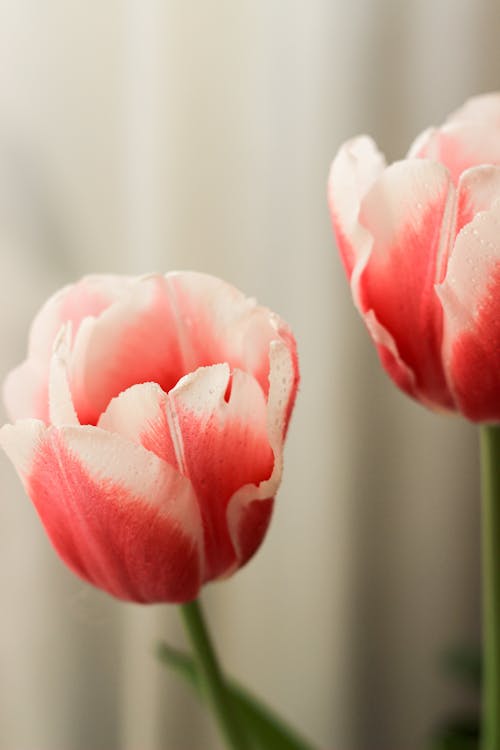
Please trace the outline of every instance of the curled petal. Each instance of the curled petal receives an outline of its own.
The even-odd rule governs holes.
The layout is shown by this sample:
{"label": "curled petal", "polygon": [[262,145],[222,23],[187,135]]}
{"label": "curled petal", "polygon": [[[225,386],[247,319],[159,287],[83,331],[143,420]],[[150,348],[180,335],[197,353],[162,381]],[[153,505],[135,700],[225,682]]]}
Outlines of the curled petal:
{"label": "curled petal", "polygon": [[132,386],[111,401],[106,410],[99,419],[98,426],[107,431],[119,434],[131,441],[141,445],[152,452],[178,470],[182,470],[182,462],[178,461],[179,453],[172,439],[169,421],[170,414],[169,397],[157,383],[145,383]]}
{"label": "curled petal", "polygon": [[360,222],[369,232],[373,239],[372,250],[359,278],[359,300],[363,314],[374,311],[378,323],[395,343],[399,359],[414,376],[417,396],[438,409],[452,408],[453,401],[447,385],[441,362],[442,320],[441,305],[435,294],[434,285],[443,277],[448,257],[451,229],[454,220],[455,192],[446,169],[440,165],[424,160],[413,160],[396,163],[389,167],[375,183],[363,200],[360,213]]}
{"label": "curled petal", "polygon": [[0,432],[0,442],[15,465],[57,551],[68,565],[83,578],[120,598],[139,602],[186,601],[196,596],[202,579],[201,558],[201,522],[191,483],[154,455],[120,437],[92,427],[47,428],[35,419],[4,426]]}
{"label": "curled petal", "polygon": [[460,411],[473,421],[500,421],[500,403],[498,396],[500,389],[500,208],[497,204],[492,210],[477,214],[473,220],[463,228],[457,237],[444,282],[437,289],[444,311],[443,359],[451,389],[455,396]]}
{"label": "curled petal", "polygon": [[500,199],[500,166],[477,166],[467,170],[461,175],[458,186],[457,216],[455,230],[456,234],[479,213],[493,208]]}
{"label": "curled petal", "polygon": [[253,482],[237,490],[231,498],[227,508],[227,521],[232,542],[237,555],[238,565],[244,564],[253,554],[258,546],[269,521],[272,501],[280,485],[283,468],[283,446],[290,405],[295,397],[297,382],[296,364],[293,352],[282,342],[275,341],[271,344],[270,359],[270,386],[266,418],[269,443],[273,453],[274,461],[270,476],[258,483]]}

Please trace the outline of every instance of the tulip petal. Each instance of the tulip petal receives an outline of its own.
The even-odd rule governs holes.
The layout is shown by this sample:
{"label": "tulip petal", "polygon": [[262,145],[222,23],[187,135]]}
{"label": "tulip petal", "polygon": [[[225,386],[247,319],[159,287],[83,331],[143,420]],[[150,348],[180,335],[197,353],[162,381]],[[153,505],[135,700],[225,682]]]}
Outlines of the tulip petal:
{"label": "tulip petal", "polygon": [[283,342],[276,341],[271,344],[270,355],[270,385],[267,409],[267,434],[274,456],[274,463],[271,475],[259,483],[251,483],[237,490],[231,498],[227,508],[227,521],[232,542],[237,554],[238,566],[242,565],[252,556],[259,545],[268,525],[272,508],[272,500],[280,485],[283,467],[283,442],[290,409],[294,399],[297,387],[297,371],[293,351]]}
{"label": "tulip petal", "polygon": [[91,427],[45,428],[41,422],[30,420],[3,427],[0,433],[0,442],[16,467],[55,547],[67,564],[82,577],[122,599],[145,602],[166,601],[185,601],[196,596],[202,577],[200,554],[201,548],[201,522],[191,483],[153,454],[119,436]]}
{"label": "tulip petal", "polygon": [[[249,483],[258,484],[268,479],[272,475],[275,459],[268,435],[268,412],[265,397],[259,385],[253,377],[240,370],[231,371],[226,363],[200,369],[185,378],[169,393],[170,411],[169,423],[175,431],[174,442],[178,447],[179,460],[182,464],[184,473],[190,478],[199,501],[205,532],[205,574],[207,580],[228,574],[236,565],[236,553],[229,533],[226,513],[229,500],[235,492]],[[271,510],[270,502],[265,513],[267,526]],[[265,530],[263,527],[259,543]]]}
{"label": "tulip petal", "polygon": [[49,386],[49,411],[51,424],[58,426],[80,424],[74,407],[68,379],[67,364],[70,350],[71,332],[71,324],[66,324],[59,333],[56,339],[50,365]]}
{"label": "tulip petal", "polygon": [[182,356],[164,279],[160,275],[138,279],[119,300],[109,307],[97,318],[86,318],[82,323],[75,338],[69,366],[69,374],[74,403],[81,423],[95,425],[111,399],[135,383],[154,381],[167,390],[177,382],[182,366]]}
{"label": "tulip petal", "polygon": [[458,235],[449,263],[445,280],[437,289],[444,311],[443,357],[449,381],[460,411],[473,421],[500,421],[500,403],[498,397],[500,390],[500,207],[497,205],[489,211],[479,213]]}
{"label": "tulip petal", "polygon": [[396,163],[386,169],[362,201],[359,221],[371,234],[373,241],[371,253],[359,277],[359,301],[364,315],[371,314],[372,318],[365,321],[372,330],[375,315],[379,332],[384,331],[395,344],[398,359],[404,364],[406,372],[394,371],[394,353],[386,346],[380,352],[382,363],[396,380],[415,376],[416,396],[437,408],[451,408],[453,403],[441,364],[442,310],[433,285],[443,277],[449,251],[450,233],[454,216],[455,194],[446,169],[440,165],[424,160],[414,160]]}
{"label": "tulip petal", "polygon": [[49,423],[48,370],[47,363],[28,358],[20,365],[9,372],[3,384],[3,399],[9,418],[13,421],[33,417]]}
{"label": "tulip petal", "polygon": [[358,261],[365,255],[371,244],[369,236],[364,228],[358,222],[359,211],[362,199],[366,193],[385,168],[385,160],[372,139],[366,136],[361,136],[346,142],[340,149],[332,164],[328,182],[328,200],[334,230],[342,260],[349,279]]}
{"label": "tulip petal", "polygon": [[133,282],[132,276],[108,275],[88,275],[75,284],[69,285],[61,289],[48,299],[34,319],[29,338],[29,351],[30,355],[46,361],[50,358],[56,335],[63,324],[71,323],[73,334],[76,333],[83,319],[90,316],[95,318],[99,315],[125,292]]}
{"label": "tulip petal", "polygon": [[457,213],[455,233],[456,235],[466,224],[470,222],[477,213],[491,209],[500,200],[500,166],[479,166],[467,170],[463,173],[459,181],[458,190]]}
{"label": "tulip petal", "polygon": [[123,293],[131,283],[131,278],[111,275],[95,275],[85,277],[76,284],[66,286],[50,297],[37,314],[30,329],[28,356],[25,362],[8,374],[4,387],[4,401],[11,420],[33,417],[49,422],[48,391],[48,370],[54,341],[63,323],[71,323],[73,334],[77,332],[84,317],[98,315]]}
{"label": "tulip petal", "polygon": [[498,136],[498,129],[487,122],[463,121],[453,121],[438,129],[430,129],[418,139],[410,150],[409,157],[428,159],[439,162],[447,167],[454,183],[458,184],[461,174],[469,168],[480,165],[500,165],[500,140]]}
{"label": "tulip petal", "polygon": [[178,470],[182,471],[182,460],[179,460],[179,448],[174,444],[171,433],[171,421],[169,397],[157,383],[145,383],[132,386],[111,401],[106,410],[99,419],[98,426],[107,431],[119,434],[131,441],[141,445],[152,452]]}
{"label": "tulip petal", "polygon": [[451,114],[447,117],[447,122],[475,122],[488,123],[494,128],[500,128],[500,94],[497,92],[491,92],[473,97],[467,100],[464,105]]}

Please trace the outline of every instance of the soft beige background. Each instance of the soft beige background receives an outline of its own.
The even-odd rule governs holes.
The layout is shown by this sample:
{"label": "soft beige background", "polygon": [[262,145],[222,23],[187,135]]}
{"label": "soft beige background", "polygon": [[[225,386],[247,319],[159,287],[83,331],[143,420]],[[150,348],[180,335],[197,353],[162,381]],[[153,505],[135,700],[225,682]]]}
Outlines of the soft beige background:
{"label": "soft beige background", "polygon": [[[255,560],[233,580],[206,589],[205,604],[227,667],[291,718],[327,750],[419,750],[435,724],[467,699],[440,675],[437,663],[443,647],[478,640],[478,511],[476,434],[462,421],[433,416],[400,395],[381,372],[367,336],[353,308],[334,247],[325,204],[325,182],[329,163],[342,140],[364,129],[373,133],[390,158],[398,158],[420,128],[440,120],[467,96],[499,87],[498,34],[500,7],[494,0],[413,0],[394,2],[323,0],[130,0],[101,2],[69,0],[0,0],[0,232],[2,293],[0,297],[1,375],[22,358],[30,319],[44,298],[60,285],[90,271],[141,272],[189,267],[219,274],[281,313],[294,326],[300,347],[303,381],[287,447],[285,478],[268,538]],[[121,605],[79,582],[57,560],[7,460],[1,456],[0,551],[0,746],[1,750],[214,750],[219,747],[212,725],[184,686],[156,665],[150,648],[158,636],[183,644],[175,608]]]}

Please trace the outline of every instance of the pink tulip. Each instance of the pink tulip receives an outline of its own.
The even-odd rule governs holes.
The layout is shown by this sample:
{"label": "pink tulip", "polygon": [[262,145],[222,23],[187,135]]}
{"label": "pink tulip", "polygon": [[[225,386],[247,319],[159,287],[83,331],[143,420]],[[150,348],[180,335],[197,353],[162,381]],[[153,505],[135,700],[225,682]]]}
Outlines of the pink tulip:
{"label": "pink tulip", "polygon": [[283,444],[299,380],[295,340],[283,320],[227,284],[207,275],[185,272],[139,278],[94,275],[60,291],[43,306],[32,326],[27,360],[6,378],[5,399],[11,418],[21,420],[1,428],[0,442],[15,466],[58,553],[76,574],[119,598],[141,602],[184,602],[194,598],[204,582],[230,575],[254,554],[266,532],[282,471]]}
{"label": "pink tulip", "polygon": [[356,304],[375,343],[384,368],[401,389],[433,410],[457,410],[473,421],[500,421],[500,94],[490,94],[471,99],[438,129],[429,129],[417,138],[406,159],[388,166],[372,140],[364,135],[344,143],[332,164],[329,181],[329,202],[335,234]]}

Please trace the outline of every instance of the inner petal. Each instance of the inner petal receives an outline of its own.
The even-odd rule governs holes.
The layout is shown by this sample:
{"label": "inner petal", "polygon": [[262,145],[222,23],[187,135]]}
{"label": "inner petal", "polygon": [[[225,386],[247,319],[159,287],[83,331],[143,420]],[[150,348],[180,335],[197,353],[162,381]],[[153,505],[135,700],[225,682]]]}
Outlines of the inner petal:
{"label": "inner petal", "polygon": [[258,306],[236,289],[213,277],[195,273],[180,273],[145,278],[134,285],[126,295],[96,318],[88,318],[82,322],[74,343],[70,366],[70,381],[76,409],[81,423],[96,424],[111,399],[134,384],[156,381],[165,392],[170,391],[183,376],[201,367],[227,361],[232,369],[241,368],[256,378],[264,393],[268,391],[269,345],[272,340],[280,337],[277,319],[267,310]]}

